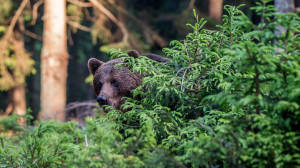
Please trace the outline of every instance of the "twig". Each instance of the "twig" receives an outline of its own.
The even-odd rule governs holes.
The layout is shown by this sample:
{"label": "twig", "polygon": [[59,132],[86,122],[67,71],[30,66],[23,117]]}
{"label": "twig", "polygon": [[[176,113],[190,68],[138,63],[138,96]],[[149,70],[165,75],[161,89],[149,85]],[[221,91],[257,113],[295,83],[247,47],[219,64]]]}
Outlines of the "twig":
{"label": "twig", "polygon": [[121,142],[115,142],[115,144],[117,147],[117,149],[118,147],[125,156],[126,154],[126,153],[120,143]]}
{"label": "twig", "polygon": [[176,74],[177,77],[179,73],[183,70],[191,68],[194,64],[192,64],[187,67],[184,67],[179,70],[178,71]]}
{"label": "twig", "polygon": [[186,54],[187,54],[189,63],[191,64],[190,57],[188,51],[187,44],[186,46],[186,41],[184,39],[184,43]]}
{"label": "twig", "polygon": [[73,21],[67,20],[67,24],[68,24],[74,27],[87,32],[92,32],[92,29],[82,25],[78,23]]}
{"label": "twig", "polygon": [[177,161],[174,157],[169,155],[168,153],[164,152],[164,150],[161,150],[161,153],[165,156],[170,160],[174,162],[176,165],[175,167],[182,168],[186,168],[186,166],[181,163],[182,162]]}
{"label": "twig", "polygon": [[70,46],[73,46],[74,44],[74,42],[72,38],[71,29],[72,28],[68,27],[67,32],[68,39]]}
{"label": "twig", "polygon": [[89,21],[95,22],[95,18],[91,17],[87,8],[83,8],[83,11],[86,19]]}
{"label": "twig", "polygon": [[84,118],[88,116],[95,116],[93,115],[97,112],[93,109],[99,109],[96,111],[100,111],[100,107],[98,105],[97,107],[96,101],[87,101],[85,102],[73,102],[66,105],[65,112],[67,121],[78,121],[80,125],[84,124]]}
{"label": "twig", "polygon": [[65,111],[69,111],[75,109],[79,107],[89,107],[93,108],[98,107],[96,102],[72,102],[74,103],[69,103],[65,109]]}
{"label": "twig", "polygon": [[140,132],[138,136],[132,146],[133,147],[127,150],[127,154],[125,155],[126,159],[130,154],[133,150],[134,151],[137,145],[137,144],[142,136],[143,131],[141,129]]}
{"label": "twig", "polygon": [[191,0],[188,6],[188,9],[194,9],[195,7],[195,1],[197,0]]}
{"label": "twig", "polygon": [[85,133],[85,146],[89,146],[88,143],[87,139],[87,135]]}
{"label": "twig", "polygon": [[120,6],[113,0],[109,0],[110,5],[114,7],[119,12],[126,15],[127,16],[137,23],[138,26],[140,26],[144,37],[145,37],[146,41],[150,42],[148,43],[154,43],[151,41],[155,41],[159,46],[163,47],[167,45],[167,43],[165,39],[161,37],[158,33],[154,32],[150,27],[150,26],[143,21],[139,19],[133,15],[128,12],[127,10]]}
{"label": "twig", "polygon": [[213,130],[213,129],[208,126],[204,125],[203,123],[199,123],[201,127],[208,131],[214,136],[216,136],[216,134]]}
{"label": "twig", "polygon": [[178,75],[181,71],[185,70],[185,71],[182,78],[181,82],[180,86],[181,84],[181,92],[183,88],[183,84],[182,86],[183,82],[183,81],[187,72],[187,70],[188,70],[195,64],[192,64],[187,67],[184,67],[179,70],[178,71],[176,74],[177,77]]}
{"label": "twig", "polygon": [[110,19],[118,26],[123,34],[123,38],[122,40],[123,42],[127,42],[128,40],[128,32],[126,28],[125,27],[122,22],[121,22],[107,9],[100,3],[96,0],[88,0],[97,8]]}
{"label": "twig", "polygon": [[4,37],[2,38],[7,39],[12,35],[12,33],[14,28],[18,20],[24,9],[26,5],[29,1],[30,0],[23,0],[21,4],[17,10],[15,16],[13,17],[11,22],[8,28],[8,30]]}
{"label": "twig", "polygon": [[39,6],[43,4],[44,2],[44,0],[42,0],[38,1],[38,2],[34,4],[32,11],[33,18],[30,24],[33,25],[36,23],[38,10]]}
{"label": "twig", "polygon": [[181,92],[183,88],[183,83],[186,73],[188,69],[186,69],[183,75],[181,83]]}
{"label": "twig", "polygon": [[42,41],[42,37],[34,33],[27,30],[24,30],[25,35],[26,35],[32,38],[37,40]]}
{"label": "twig", "polygon": [[122,13],[126,15],[133,20],[137,22],[140,22],[140,20],[136,17],[133,15],[132,15],[126,10],[122,7],[117,4],[114,0],[108,0],[109,4],[115,8],[121,13]]}
{"label": "twig", "polygon": [[67,2],[74,4],[81,7],[92,7],[93,6],[92,3],[80,2],[82,1],[74,0],[67,0]]}

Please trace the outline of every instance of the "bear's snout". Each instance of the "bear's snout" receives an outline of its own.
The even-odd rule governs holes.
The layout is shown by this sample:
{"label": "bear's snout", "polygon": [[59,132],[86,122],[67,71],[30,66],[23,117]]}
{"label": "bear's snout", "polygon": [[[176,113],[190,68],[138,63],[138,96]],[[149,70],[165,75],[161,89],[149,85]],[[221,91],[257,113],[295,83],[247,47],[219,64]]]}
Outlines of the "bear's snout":
{"label": "bear's snout", "polygon": [[98,96],[97,97],[97,101],[101,106],[105,105],[109,105],[108,104],[107,98],[102,95]]}

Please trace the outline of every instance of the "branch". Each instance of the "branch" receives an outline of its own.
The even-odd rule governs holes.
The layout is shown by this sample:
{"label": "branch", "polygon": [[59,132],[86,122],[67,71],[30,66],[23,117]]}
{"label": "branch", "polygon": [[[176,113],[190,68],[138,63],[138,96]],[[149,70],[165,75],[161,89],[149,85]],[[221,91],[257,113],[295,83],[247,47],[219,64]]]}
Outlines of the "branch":
{"label": "branch", "polygon": [[13,111],[13,107],[12,103],[9,103],[9,104],[6,109],[4,115],[3,113],[3,117],[6,117],[10,115]]}
{"label": "branch", "polygon": [[88,0],[97,8],[113,22],[118,26],[123,34],[123,38],[122,40],[123,42],[127,42],[128,40],[128,32],[126,28],[125,27],[122,22],[121,22],[107,9],[100,3],[96,0]]}
{"label": "branch", "polygon": [[74,27],[87,32],[92,32],[92,29],[82,25],[76,22],[68,20],[65,20],[68,22],[66,23]]}
{"label": "branch", "polygon": [[93,22],[95,22],[95,18],[91,17],[87,8],[83,8],[84,15],[87,20]]}
{"label": "branch", "polygon": [[32,38],[37,40],[42,41],[43,38],[40,36],[34,33],[27,30],[24,30],[24,34]]}
{"label": "branch", "polygon": [[38,1],[38,2],[34,4],[32,13],[33,17],[33,18],[30,24],[33,25],[36,23],[37,15],[39,6],[43,4],[44,2],[44,0],[42,0]]}
{"label": "branch", "polygon": [[8,28],[8,30],[4,37],[2,38],[7,39],[12,35],[12,33],[14,28],[18,20],[24,9],[26,5],[29,1],[30,0],[23,0],[21,4],[17,10],[15,16],[13,17],[11,22]]}
{"label": "branch", "polygon": [[66,109],[65,107],[65,111],[68,111],[73,110],[77,108],[84,107],[93,109],[91,108],[99,108],[96,102],[92,101],[87,101],[85,102],[74,102],[67,104]]}
{"label": "branch", "polygon": [[149,27],[146,22],[143,21],[131,14],[126,10],[122,7],[117,4],[114,0],[109,0],[108,2],[115,8],[116,8],[117,11],[126,15],[130,18],[137,23],[138,26],[140,26],[144,37],[148,43],[150,43],[152,46],[155,41],[159,46],[164,47],[168,44],[167,43],[166,40],[159,35],[159,34],[155,32],[150,28]]}
{"label": "branch", "polygon": [[191,0],[188,6],[188,9],[194,9],[195,7],[195,1],[197,0]]}
{"label": "branch", "polygon": [[92,3],[87,3],[76,0],[67,0],[67,2],[74,4],[81,7],[92,7],[93,6]]}
{"label": "branch", "polygon": [[72,34],[71,30],[72,32],[71,27],[68,27],[67,32],[67,37],[69,38],[67,38],[70,45],[71,46],[73,46],[74,42],[72,38]]}
{"label": "branch", "polygon": [[120,7],[114,0],[110,0],[107,2],[109,2],[111,6],[115,7],[117,10],[118,11],[126,15],[133,20],[137,22],[140,22],[140,20],[136,17],[133,15],[132,15],[126,10],[122,7]]}

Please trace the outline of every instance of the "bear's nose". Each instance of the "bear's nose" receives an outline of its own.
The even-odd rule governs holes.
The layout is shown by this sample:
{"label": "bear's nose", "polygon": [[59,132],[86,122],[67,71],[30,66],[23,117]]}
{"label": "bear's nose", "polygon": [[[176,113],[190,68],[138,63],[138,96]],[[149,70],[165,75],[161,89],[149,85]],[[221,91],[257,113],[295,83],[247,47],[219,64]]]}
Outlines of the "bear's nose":
{"label": "bear's nose", "polygon": [[102,95],[98,96],[97,95],[97,100],[100,105],[107,105],[107,99]]}

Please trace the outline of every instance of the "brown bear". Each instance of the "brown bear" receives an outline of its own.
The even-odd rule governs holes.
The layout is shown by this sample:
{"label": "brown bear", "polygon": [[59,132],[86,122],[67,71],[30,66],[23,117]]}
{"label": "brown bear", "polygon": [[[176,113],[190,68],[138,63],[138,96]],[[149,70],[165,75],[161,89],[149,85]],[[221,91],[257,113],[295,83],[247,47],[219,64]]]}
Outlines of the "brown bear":
{"label": "brown bear", "polygon": [[[93,83],[94,89],[97,96],[97,101],[100,106],[107,105],[115,108],[119,110],[121,106],[125,100],[120,98],[124,97],[132,97],[131,91],[138,87],[142,82],[143,75],[136,72],[130,72],[130,69],[124,65],[121,69],[119,66],[115,66],[115,65],[123,62],[119,59],[114,59],[107,62],[103,62],[95,58],[91,58],[88,62],[88,66],[90,73],[94,76]],[[168,62],[171,60],[158,55],[152,54],[143,54],[141,55],[158,62]],[[140,56],[138,52],[134,50],[130,50],[127,54],[132,57],[137,58]],[[122,109],[121,108],[122,112],[127,112]]]}

